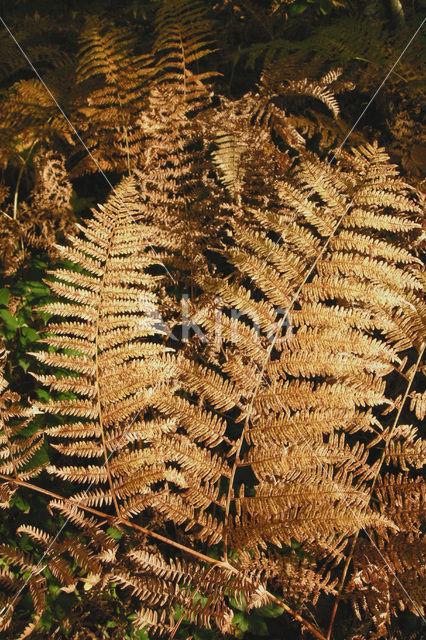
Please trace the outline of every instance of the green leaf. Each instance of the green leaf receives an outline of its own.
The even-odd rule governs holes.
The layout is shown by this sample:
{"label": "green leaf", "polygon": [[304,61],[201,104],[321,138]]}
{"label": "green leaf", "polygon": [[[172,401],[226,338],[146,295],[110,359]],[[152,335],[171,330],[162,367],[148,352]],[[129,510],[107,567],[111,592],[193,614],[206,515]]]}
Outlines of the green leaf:
{"label": "green leaf", "polygon": [[22,282],[16,282],[11,285],[11,290],[13,295],[20,297],[24,297],[26,294],[28,290],[26,283]]}
{"label": "green leaf", "polygon": [[27,514],[30,510],[30,504],[18,493],[13,496],[10,503],[21,511]]}
{"label": "green leaf", "polygon": [[26,551],[30,551],[34,549],[33,545],[30,540],[29,536],[27,534],[23,534],[20,538],[18,543],[21,550]]}
{"label": "green leaf", "polygon": [[46,283],[39,281],[27,281],[26,284],[32,294],[34,294],[40,297],[45,296],[50,294],[50,289]]}
{"label": "green leaf", "polygon": [[244,612],[238,612],[234,614],[233,621],[233,625],[237,627],[240,631],[244,632],[248,630],[249,628],[249,622],[248,615]]}
{"label": "green leaf", "polygon": [[25,468],[27,470],[35,468],[45,464],[49,462],[49,457],[47,451],[46,445],[43,444],[33,455],[30,459]]}
{"label": "green leaf", "polygon": [[36,628],[39,629],[39,628],[43,628],[49,630],[51,627],[53,623],[53,613],[52,609],[48,608],[44,610]]}
{"label": "green leaf", "polygon": [[60,586],[52,583],[51,582],[48,586],[49,591],[53,598],[56,598],[61,593],[61,589]]}
{"label": "green leaf", "polygon": [[268,618],[273,618],[278,617],[283,614],[283,609],[279,604],[271,603],[273,604],[266,605],[260,608],[256,609],[255,613],[258,616]]}
{"label": "green leaf", "polygon": [[22,329],[22,333],[28,341],[34,341],[38,340],[39,336],[37,331],[30,327],[23,327]]}
{"label": "green leaf", "polygon": [[5,289],[6,288],[1,288],[0,291],[0,305],[5,305],[5,307],[8,303],[10,298],[10,294],[9,290]]}
{"label": "green leaf", "polygon": [[233,623],[236,628],[243,633],[247,631],[255,635],[262,636],[267,636],[269,633],[268,627],[265,621],[255,613],[256,614],[250,614],[246,612],[240,611],[234,614]]}
{"label": "green leaf", "polygon": [[115,540],[119,540],[121,539],[123,535],[121,531],[118,529],[114,527],[109,527],[107,530],[108,535],[114,539]]}
{"label": "green leaf", "polygon": [[33,262],[35,267],[44,271],[47,267],[47,263],[42,260],[35,258]]}
{"label": "green leaf", "polygon": [[236,596],[231,596],[230,601],[231,606],[236,609],[240,611],[245,611],[247,607],[247,603],[245,598],[243,594],[239,594],[238,600],[234,597]]}
{"label": "green leaf", "polygon": [[307,8],[307,4],[303,2],[297,3],[297,2],[290,5],[289,10],[289,14],[292,15],[299,15],[304,12]]}
{"label": "green leaf", "polygon": [[43,402],[47,402],[49,401],[51,396],[50,395],[46,390],[42,389],[37,389],[36,392],[38,399]]}
{"label": "green leaf", "polygon": [[27,360],[23,358],[18,358],[18,364],[24,371],[26,373],[31,363]]}
{"label": "green leaf", "polygon": [[18,327],[18,322],[17,320],[8,310],[4,309],[0,309],[0,317],[3,321],[7,330],[15,332]]}
{"label": "green leaf", "polygon": [[253,616],[249,616],[249,623],[248,630],[255,635],[260,636],[267,636],[269,632],[268,627],[265,621],[261,618],[256,615],[251,615]]}
{"label": "green leaf", "polygon": [[106,628],[112,628],[116,627],[116,622],[112,621],[107,621],[106,626]]}

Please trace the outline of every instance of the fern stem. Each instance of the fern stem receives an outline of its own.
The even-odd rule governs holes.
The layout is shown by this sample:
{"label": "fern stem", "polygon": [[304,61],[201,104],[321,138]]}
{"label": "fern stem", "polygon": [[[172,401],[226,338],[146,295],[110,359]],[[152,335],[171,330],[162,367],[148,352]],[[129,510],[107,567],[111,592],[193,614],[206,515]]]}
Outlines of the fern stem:
{"label": "fern stem", "polygon": [[280,606],[288,613],[307,628],[318,640],[327,640],[323,634],[310,623],[301,616],[295,611],[294,611],[278,598],[273,595],[268,593],[270,600],[276,604]]}
{"label": "fern stem", "polygon": [[[330,640],[333,626],[338,607],[339,599],[343,592],[344,585],[346,578],[347,572],[355,550],[356,543],[358,539],[360,531],[357,531],[354,537],[349,554],[348,554],[340,581],[338,592],[338,595],[334,603],[329,626],[326,640]],[[391,428],[387,439],[390,440],[394,431],[397,426],[403,409],[422,358],[425,348],[425,344],[423,343],[420,348],[417,360],[407,385],[406,390],[400,404],[398,411]],[[369,499],[366,503],[366,508],[372,499],[372,495],[385,459],[386,451],[386,446],[383,450],[379,460],[379,464],[370,488]]]}
{"label": "fern stem", "polygon": [[[88,512],[114,524],[118,523],[133,529],[180,550],[189,555],[191,555],[199,560],[212,565],[212,568],[219,567],[227,570],[231,573],[235,574],[239,573],[238,569],[226,561],[219,560],[206,555],[182,544],[174,540],[170,539],[122,517],[109,514],[79,503],[74,500],[62,496],[51,491],[19,479],[0,474],[0,480],[27,488],[60,501],[65,502],[84,511]],[[265,590],[265,595],[273,602],[280,606],[283,610],[303,625],[319,640],[326,640],[325,636],[311,624],[285,603],[269,592]]]}
{"label": "fern stem", "polygon": [[32,152],[35,145],[36,141],[33,141],[28,152],[27,156],[25,160],[20,156],[21,162],[22,160],[22,165],[19,172],[15,189],[14,197],[13,210],[13,220],[17,220],[18,203],[19,189],[24,170],[30,158]]}
{"label": "fern stem", "polygon": [[15,479],[16,478],[18,478],[18,471],[15,459],[13,453],[12,448],[12,444],[9,438],[9,432],[8,434],[9,428],[5,425],[7,424],[3,424],[3,430],[5,434],[6,438],[7,445],[9,452],[10,459],[12,463],[13,471]]}
{"label": "fern stem", "polygon": [[[99,352],[99,333],[100,317],[103,299],[103,295],[105,280],[103,276],[99,294],[99,301],[97,310],[96,325],[95,350],[95,370],[98,416],[99,423],[101,430],[101,437],[107,475],[113,501],[117,516],[120,516],[120,512],[115,492],[109,463],[110,455],[108,455],[105,433],[102,417],[102,409],[100,397],[100,393]],[[111,235],[106,254],[105,264],[107,263],[109,256],[115,232],[114,229]]]}

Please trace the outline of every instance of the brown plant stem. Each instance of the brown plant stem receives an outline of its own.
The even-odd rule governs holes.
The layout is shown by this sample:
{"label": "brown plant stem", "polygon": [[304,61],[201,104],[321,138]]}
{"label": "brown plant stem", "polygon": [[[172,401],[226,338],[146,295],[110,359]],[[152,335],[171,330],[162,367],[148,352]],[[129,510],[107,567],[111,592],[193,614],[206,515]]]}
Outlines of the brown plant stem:
{"label": "brown plant stem", "polygon": [[[108,453],[106,442],[105,430],[102,417],[102,408],[100,396],[100,380],[99,355],[99,347],[98,343],[99,339],[99,330],[101,311],[103,299],[102,298],[104,289],[105,277],[103,277],[100,289],[98,306],[97,311],[96,326],[95,349],[96,391],[97,396],[98,418],[101,431],[101,437],[105,463],[108,480],[115,509],[118,517],[120,512],[114,488],[109,462],[110,455]],[[105,263],[107,262],[109,257],[115,232],[114,230],[109,241]]]}

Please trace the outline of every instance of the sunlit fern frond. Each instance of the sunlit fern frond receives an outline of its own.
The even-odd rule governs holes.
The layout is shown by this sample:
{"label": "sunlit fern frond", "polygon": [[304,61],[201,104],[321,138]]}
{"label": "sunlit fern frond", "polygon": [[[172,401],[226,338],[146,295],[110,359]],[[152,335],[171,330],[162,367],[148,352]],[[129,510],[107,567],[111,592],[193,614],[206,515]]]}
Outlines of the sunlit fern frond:
{"label": "sunlit fern frond", "polygon": [[424,481],[420,478],[414,479],[405,474],[387,474],[379,481],[375,491],[378,508],[392,518],[398,528],[389,532],[386,536],[377,536],[361,541],[354,555],[354,571],[347,588],[347,598],[353,605],[358,616],[363,612],[375,624],[375,637],[387,637],[391,618],[401,610],[408,610],[416,616],[424,615],[426,602],[424,593],[426,549],[422,528],[424,518],[426,493]]}
{"label": "sunlit fern frond", "polygon": [[[44,143],[48,146],[52,146],[52,141],[59,139],[68,144],[74,144],[68,123],[58,109],[57,105],[40,80],[31,78],[17,81],[9,87],[2,97],[0,103],[2,147],[2,162],[5,167],[9,165],[21,167],[31,149],[40,142]],[[74,100],[71,96],[70,87],[73,83],[73,70],[71,65],[61,67],[59,63],[56,68],[46,73],[45,81],[56,101],[68,112],[72,110],[71,104]]]}
{"label": "sunlit fern frond", "polygon": [[151,83],[146,108],[141,112],[138,123],[144,138],[144,151],[137,174],[142,186],[142,199],[149,202],[150,217],[154,222],[158,230],[160,242],[165,250],[164,262],[172,273],[176,270],[177,277],[191,280],[193,271],[203,268],[205,261],[203,250],[213,226],[213,214],[211,204],[207,198],[212,180],[208,177],[205,160],[206,152],[201,127],[195,115],[207,110],[210,103],[209,81],[214,74],[210,72],[198,73],[198,63],[211,52],[211,28],[205,7],[200,3],[183,2],[162,2],[156,13],[156,37],[153,49],[156,74]]}
{"label": "sunlit fern frond", "polygon": [[[369,507],[369,487],[377,472],[373,457],[356,433],[383,433],[376,413],[381,406],[392,406],[392,396],[388,397],[387,379],[402,362],[402,352],[409,347],[419,350],[424,336],[422,290],[418,259],[408,250],[410,236],[419,232],[419,225],[413,221],[419,206],[378,147],[370,146],[345,156],[339,167],[328,167],[305,154],[293,176],[279,183],[283,215],[251,210],[260,227],[237,220],[233,229],[236,247],[223,252],[236,271],[228,280],[205,280],[205,286],[220,296],[218,317],[202,320],[221,346],[225,359],[221,365],[229,389],[242,388],[237,397],[244,398],[241,418],[245,423],[242,448],[251,447],[234,462],[234,469],[249,467],[258,479],[255,495],[230,495],[235,505],[235,528],[227,523],[233,545],[290,544],[292,537],[315,546],[333,532],[350,534],[366,526],[382,528],[386,524]],[[407,449],[406,458],[415,462],[421,454]],[[395,459],[400,449],[391,450],[387,457]],[[287,211],[292,212],[293,220],[289,222]]]}
{"label": "sunlit fern frond", "polygon": [[166,559],[161,553],[146,551],[142,548],[135,548],[128,553],[121,566],[111,566],[110,579],[124,589],[144,605],[136,605],[135,628],[140,629],[149,629],[155,636],[171,634],[177,622],[169,612],[184,611],[186,618],[198,626],[206,628],[216,627],[223,633],[232,632],[232,610],[226,604],[225,596],[232,581],[232,573],[219,568],[210,568],[194,561]]}
{"label": "sunlit fern frond", "polygon": [[156,15],[157,37],[154,46],[159,73],[158,81],[167,85],[173,89],[187,105],[187,109],[194,108],[207,97],[206,82],[216,74],[208,71],[201,73],[195,70],[199,60],[211,53],[213,49],[212,26],[207,14],[207,9],[201,1],[192,2],[188,0],[167,0],[161,3]]}
{"label": "sunlit fern frond", "polygon": [[302,101],[305,98],[311,98],[324,104],[331,112],[336,119],[340,111],[339,106],[335,97],[335,93],[332,89],[333,85],[342,73],[341,69],[332,70],[316,81],[309,80],[305,78],[301,80],[295,80],[284,83],[277,80],[276,75],[278,75],[275,68],[273,72],[266,70],[262,77],[262,89],[272,91],[285,101],[290,99]]}
{"label": "sunlit fern frond", "polygon": [[426,392],[420,393],[415,391],[411,396],[410,410],[415,412],[416,417],[420,420],[423,420],[426,414]]}
{"label": "sunlit fern frond", "polygon": [[[118,459],[123,456],[126,445],[112,456],[115,440],[119,441],[124,432],[155,393],[170,374],[170,366],[160,358],[165,351],[155,340],[143,341],[148,336],[158,336],[160,332],[155,327],[156,298],[150,289],[156,280],[145,271],[156,259],[146,253],[146,245],[138,223],[138,212],[133,184],[125,182],[107,205],[96,212],[83,232],[83,237],[74,237],[72,246],[60,248],[61,255],[79,266],[77,270],[56,270],[52,290],[64,301],[47,304],[46,311],[62,321],[51,324],[46,342],[55,348],[53,352],[37,352],[36,357],[44,363],[74,373],[58,377],[54,375],[42,377],[43,382],[51,384],[53,390],[65,390],[77,394],[74,399],[50,403],[48,411],[68,416],[68,421],[61,430],[65,437],[72,437],[69,446],[57,445],[60,450],[76,457],[102,458],[103,466],[87,464],[87,469],[73,465],[54,470],[59,476],[82,483],[102,484],[109,478],[109,491],[105,496],[106,503],[116,498],[114,484],[119,484],[128,474]],[[62,349],[72,349],[71,353],[62,353]],[[137,457],[137,452],[129,452],[130,457]]]}
{"label": "sunlit fern frond", "polygon": [[246,149],[244,145],[240,143],[233,135],[226,132],[219,132],[216,139],[217,149],[213,154],[213,160],[215,164],[219,169],[222,175],[222,182],[234,198],[243,179],[241,157]]}
{"label": "sunlit fern frond", "polygon": [[[63,322],[50,322],[46,341],[54,350],[34,354],[44,364],[61,369],[61,374],[37,376],[42,383],[49,384],[53,392],[67,392],[74,395],[73,399],[50,402],[43,410],[67,417],[65,424],[47,429],[64,464],[49,467],[49,471],[60,478],[88,488],[83,494],[79,488],[74,498],[87,505],[113,505],[118,515],[130,517],[151,507],[164,519],[183,525],[199,539],[220,541],[221,524],[211,515],[212,506],[222,504],[218,493],[221,480],[229,473],[224,457],[213,450],[222,442],[224,428],[217,419],[185,400],[178,377],[189,367],[166,352],[171,351],[160,342],[165,333],[161,328],[156,289],[158,277],[151,275],[150,270],[159,261],[146,241],[146,228],[141,219],[145,210],[139,203],[134,181],[123,182],[105,206],[100,208],[82,231],[82,236],[72,238],[71,246],[61,248],[61,255],[79,266],[74,270],[57,269],[51,288],[62,301],[49,303],[44,310]],[[205,383],[218,398],[223,390],[207,377]]]}
{"label": "sunlit fern frond", "polygon": [[354,89],[354,84],[350,82],[341,80],[342,68],[333,68],[321,76],[313,78],[293,79],[287,77],[285,64],[273,63],[264,70],[259,87],[259,94],[255,103],[254,114],[257,120],[267,126],[288,145],[297,148],[304,147],[306,141],[315,138],[321,148],[331,148],[346,134],[347,126],[339,119],[340,111],[338,94]]}

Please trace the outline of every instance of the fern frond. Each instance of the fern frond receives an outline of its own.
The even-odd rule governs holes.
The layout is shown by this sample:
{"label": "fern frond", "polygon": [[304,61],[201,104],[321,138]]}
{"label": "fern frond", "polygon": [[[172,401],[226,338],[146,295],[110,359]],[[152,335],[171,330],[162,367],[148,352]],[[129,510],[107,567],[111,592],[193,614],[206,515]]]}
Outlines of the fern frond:
{"label": "fern frond", "polygon": [[[310,154],[301,155],[298,168],[279,188],[283,208],[292,213],[294,220],[288,225],[286,216],[251,208],[249,223],[236,220],[233,231],[239,246],[223,252],[236,271],[225,280],[205,278],[203,286],[221,296],[221,304],[237,308],[238,314],[231,319],[221,311],[219,341],[224,358],[221,369],[227,383],[243,386],[238,402],[251,403],[252,410],[242,407],[237,420],[246,420],[241,442],[249,444],[248,453],[235,459],[233,473],[238,474],[240,467],[249,466],[259,482],[254,496],[245,495],[243,485],[237,498],[231,489],[228,529],[231,544],[239,549],[245,547],[290,544],[292,536],[335,554],[326,531],[349,536],[365,526],[382,531],[391,523],[378,517],[369,506],[369,486],[376,476],[377,467],[361,440],[368,434],[373,447],[375,434],[386,437],[375,414],[378,407],[394,404],[387,394],[386,378],[403,362],[401,352],[409,339],[407,334],[396,337],[395,324],[401,325],[400,313],[411,332],[413,347],[423,339],[420,265],[405,241],[382,231],[381,215],[396,220],[392,230],[415,233],[418,228],[408,212],[418,210],[415,200],[399,181],[384,152],[373,144],[345,157],[337,168],[320,166]],[[407,443],[406,451],[389,444],[388,460],[421,462],[420,448]],[[217,341],[217,311],[215,316],[201,315],[201,323]],[[356,245],[355,238],[369,237],[374,256],[369,255],[365,241]],[[360,225],[357,232],[347,231],[353,219]],[[314,518],[316,535],[311,537]]]}
{"label": "fern frond", "polygon": [[[135,127],[137,119],[148,91],[149,83],[154,74],[154,67],[150,55],[134,55],[135,36],[126,28],[112,28],[105,20],[89,19],[81,36],[77,68],[77,76],[84,98],[77,107],[85,134],[85,141],[102,170],[122,171],[136,165],[142,150],[143,139]],[[90,158],[85,158],[74,171],[83,172],[93,171],[95,166]]]}
{"label": "fern frond", "polygon": [[243,178],[241,174],[241,157],[245,150],[245,146],[240,143],[231,135],[225,132],[218,134],[216,139],[217,149],[213,154],[213,161],[220,170],[222,174],[222,179],[223,183],[230,193],[232,197],[235,197],[236,193]]}
{"label": "fern frond", "polygon": [[158,59],[157,64],[160,82],[171,86],[177,91],[190,108],[194,108],[202,99],[208,97],[204,82],[216,74],[209,72],[195,73],[191,70],[191,66],[207,55],[212,52],[212,44],[211,26],[207,16],[207,11],[200,0],[194,3],[187,0],[170,1],[166,0],[159,8],[156,15],[157,37],[154,47],[154,51]]}

